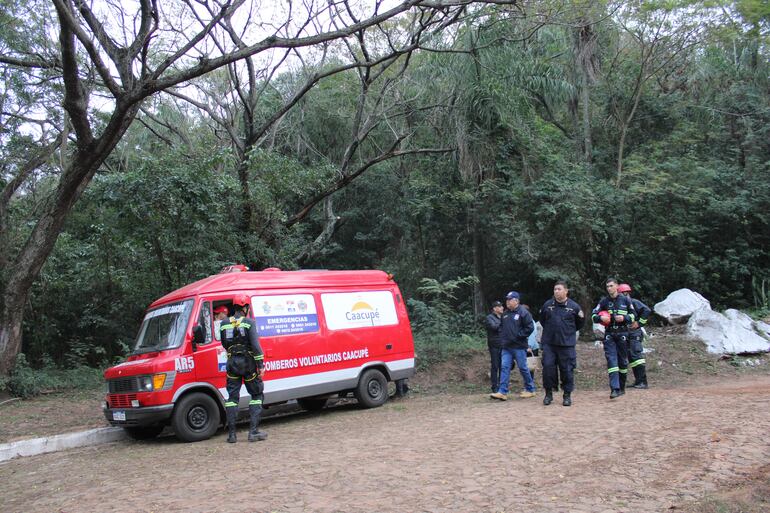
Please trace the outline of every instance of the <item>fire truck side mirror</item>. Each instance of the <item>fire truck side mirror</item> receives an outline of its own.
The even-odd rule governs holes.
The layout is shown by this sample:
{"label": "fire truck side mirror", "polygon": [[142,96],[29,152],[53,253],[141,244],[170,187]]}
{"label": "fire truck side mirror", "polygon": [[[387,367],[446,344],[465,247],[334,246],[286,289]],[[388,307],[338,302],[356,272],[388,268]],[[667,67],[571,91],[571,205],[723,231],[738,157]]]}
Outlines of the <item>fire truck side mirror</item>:
{"label": "fire truck side mirror", "polygon": [[202,326],[197,323],[193,329],[192,347],[193,351],[197,351],[197,346],[205,342],[205,338]]}

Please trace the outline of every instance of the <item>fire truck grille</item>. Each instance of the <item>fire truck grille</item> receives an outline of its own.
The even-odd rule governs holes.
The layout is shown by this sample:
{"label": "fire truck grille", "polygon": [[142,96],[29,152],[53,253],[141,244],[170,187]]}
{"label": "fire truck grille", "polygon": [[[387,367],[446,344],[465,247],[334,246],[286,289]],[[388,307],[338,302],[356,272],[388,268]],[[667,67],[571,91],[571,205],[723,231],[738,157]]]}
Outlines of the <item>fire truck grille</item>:
{"label": "fire truck grille", "polygon": [[119,393],[126,393],[135,392],[139,391],[139,385],[136,377],[129,377],[127,378],[123,378],[108,380],[109,392],[110,394]]}
{"label": "fire truck grille", "polygon": [[131,401],[137,398],[136,394],[110,394],[108,397],[108,401],[110,408],[131,408]]}

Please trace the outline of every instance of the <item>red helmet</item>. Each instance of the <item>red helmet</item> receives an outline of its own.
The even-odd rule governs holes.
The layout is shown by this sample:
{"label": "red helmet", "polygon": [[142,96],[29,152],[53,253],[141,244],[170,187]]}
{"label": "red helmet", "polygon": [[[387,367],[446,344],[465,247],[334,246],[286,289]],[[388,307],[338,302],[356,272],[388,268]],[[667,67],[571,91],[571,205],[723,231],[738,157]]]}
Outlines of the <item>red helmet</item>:
{"label": "red helmet", "polygon": [[623,283],[618,285],[617,290],[617,291],[621,293],[629,292],[633,291],[629,284]]}
{"label": "red helmet", "polygon": [[[609,326],[609,325],[611,321],[611,316],[609,312],[607,311],[601,311],[597,313],[600,318],[600,323],[605,326]],[[606,322],[602,319],[606,316],[607,320]]]}
{"label": "red helmet", "polygon": [[238,294],[234,296],[233,300],[233,304],[236,306],[249,306],[250,304],[250,299],[248,295],[246,294]]}

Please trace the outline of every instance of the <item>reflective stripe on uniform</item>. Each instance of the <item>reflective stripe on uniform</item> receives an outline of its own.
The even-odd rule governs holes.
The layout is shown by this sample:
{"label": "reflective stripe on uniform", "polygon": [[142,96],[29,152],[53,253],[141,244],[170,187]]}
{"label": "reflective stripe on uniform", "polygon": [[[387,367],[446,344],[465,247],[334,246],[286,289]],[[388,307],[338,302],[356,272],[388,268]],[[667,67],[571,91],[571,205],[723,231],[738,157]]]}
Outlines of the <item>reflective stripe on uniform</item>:
{"label": "reflective stripe on uniform", "polygon": [[629,364],[632,368],[646,363],[646,360],[644,359],[639,359],[634,361]]}
{"label": "reflective stripe on uniform", "polygon": [[619,369],[619,372],[623,374],[627,374],[628,370],[627,368],[622,368],[624,369]]}
{"label": "reflective stripe on uniform", "polygon": [[612,367],[607,369],[608,373],[619,372],[619,367]]}
{"label": "reflective stripe on uniform", "polygon": [[236,407],[237,405],[237,403],[228,401],[228,402],[225,403],[225,407]]}
{"label": "reflective stripe on uniform", "polygon": [[260,405],[262,404],[262,400],[250,400],[249,405]]}

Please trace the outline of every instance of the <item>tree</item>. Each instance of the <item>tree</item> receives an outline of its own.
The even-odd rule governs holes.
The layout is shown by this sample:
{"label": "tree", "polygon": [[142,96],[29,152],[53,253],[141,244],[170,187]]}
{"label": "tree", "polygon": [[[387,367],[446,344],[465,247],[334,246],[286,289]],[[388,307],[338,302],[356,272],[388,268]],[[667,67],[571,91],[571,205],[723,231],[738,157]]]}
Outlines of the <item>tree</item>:
{"label": "tree", "polygon": [[[29,235],[9,261],[4,278],[0,311],[0,376],[8,373],[20,348],[22,319],[30,290],[53,247],[68,215],[94,176],[136,118],[146,98],[248,57],[267,54],[276,49],[305,48],[348,37],[408,13],[416,17],[436,15],[441,24],[450,24],[464,14],[471,0],[406,0],[387,9],[379,2],[360,14],[343,2],[347,9],[337,9],[335,3],[312,7],[288,5],[264,16],[279,18],[277,28],[265,32],[265,27],[276,27],[268,18],[246,26],[237,24],[240,15],[251,7],[245,0],[218,2],[209,11],[208,4],[184,0],[162,4],[156,0],[139,0],[132,11],[121,4],[109,2],[94,6],[84,0],[52,0],[58,27],[58,47],[52,48],[42,42],[47,41],[45,26],[33,27],[39,46],[5,45],[0,56],[3,71],[36,73],[42,70],[52,70],[56,76],[49,78],[51,95],[58,98],[67,115],[59,127],[68,146],[62,153],[57,186],[45,203]],[[230,19],[243,36],[244,40],[219,47],[214,39],[219,30],[227,32]],[[39,148],[55,148],[55,136],[40,141]],[[18,165],[17,178],[28,168],[34,168],[35,161]],[[49,7],[41,2],[34,7],[47,14]],[[252,26],[262,27],[262,31],[249,32]]]}

